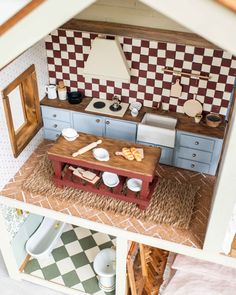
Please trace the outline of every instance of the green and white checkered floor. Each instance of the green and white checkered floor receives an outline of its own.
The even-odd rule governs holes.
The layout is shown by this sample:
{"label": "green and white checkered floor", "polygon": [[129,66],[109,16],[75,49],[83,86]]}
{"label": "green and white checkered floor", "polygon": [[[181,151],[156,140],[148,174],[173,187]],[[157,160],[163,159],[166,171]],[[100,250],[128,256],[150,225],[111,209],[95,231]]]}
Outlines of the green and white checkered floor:
{"label": "green and white checkered floor", "polygon": [[110,248],[115,245],[115,238],[106,234],[100,233],[80,227],[74,226],[67,224],[55,248],[49,258],[44,259],[40,259],[31,258],[24,270],[25,273],[53,282],[60,284],[64,286],[85,292],[89,294],[99,295],[103,295],[107,294],[112,295],[116,293],[114,292],[107,293],[100,290],[96,275],[93,269],[93,262],[95,257],[99,252],[101,250],[105,248]]}

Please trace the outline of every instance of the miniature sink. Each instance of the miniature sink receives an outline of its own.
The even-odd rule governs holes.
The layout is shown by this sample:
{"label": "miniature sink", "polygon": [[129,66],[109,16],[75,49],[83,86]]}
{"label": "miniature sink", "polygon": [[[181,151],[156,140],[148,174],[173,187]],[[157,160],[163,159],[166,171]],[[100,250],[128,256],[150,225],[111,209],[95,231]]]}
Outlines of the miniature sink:
{"label": "miniature sink", "polygon": [[175,128],[177,123],[177,119],[172,117],[157,115],[148,113],[147,112],[139,125],[138,123],[137,141],[140,141],[155,144],[169,147],[173,148],[175,144],[175,133],[176,135]]}

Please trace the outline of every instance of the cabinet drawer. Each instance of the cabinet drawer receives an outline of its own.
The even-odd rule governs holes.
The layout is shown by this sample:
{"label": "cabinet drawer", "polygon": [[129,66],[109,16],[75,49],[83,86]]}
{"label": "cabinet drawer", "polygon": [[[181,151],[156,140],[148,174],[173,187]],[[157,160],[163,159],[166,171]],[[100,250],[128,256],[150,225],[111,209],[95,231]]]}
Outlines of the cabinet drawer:
{"label": "cabinet drawer", "polygon": [[180,146],[187,147],[200,150],[211,152],[214,150],[214,146],[215,142],[214,139],[207,138],[194,136],[191,134],[180,134],[179,139],[178,145]]}
{"label": "cabinet drawer", "polygon": [[207,163],[207,164],[211,162],[212,157],[212,153],[204,151],[197,150],[195,149],[191,149],[183,147],[180,147],[177,149],[177,153],[178,157],[188,159],[195,161],[204,162],[202,163]]}
{"label": "cabinet drawer", "polygon": [[178,157],[175,160],[175,166],[186,169],[196,171],[203,173],[208,173],[209,171],[210,165],[203,163],[189,160]]}
{"label": "cabinet drawer", "polygon": [[61,132],[60,131],[56,131],[48,129],[45,129],[44,127],[44,138],[51,140],[56,140],[61,134]]}
{"label": "cabinet drawer", "polygon": [[61,121],[46,119],[42,120],[44,121],[44,127],[47,129],[51,129],[56,131],[60,131],[65,128],[69,128],[70,127],[70,123]]}
{"label": "cabinet drawer", "polygon": [[58,120],[70,123],[70,112],[65,110],[53,108],[47,107],[42,107],[42,115],[44,119],[46,118],[51,119]]}

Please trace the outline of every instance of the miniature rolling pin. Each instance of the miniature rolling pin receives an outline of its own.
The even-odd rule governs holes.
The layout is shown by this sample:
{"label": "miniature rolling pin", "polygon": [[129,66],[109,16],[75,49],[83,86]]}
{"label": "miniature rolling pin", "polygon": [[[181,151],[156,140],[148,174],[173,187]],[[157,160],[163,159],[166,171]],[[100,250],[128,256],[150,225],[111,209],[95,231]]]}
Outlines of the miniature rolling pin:
{"label": "miniature rolling pin", "polygon": [[73,157],[77,157],[77,156],[82,154],[96,147],[97,145],[102,143],[102,140],[98,140],[98,141],[92,143],[80,149],[76,152],[72,154]]}

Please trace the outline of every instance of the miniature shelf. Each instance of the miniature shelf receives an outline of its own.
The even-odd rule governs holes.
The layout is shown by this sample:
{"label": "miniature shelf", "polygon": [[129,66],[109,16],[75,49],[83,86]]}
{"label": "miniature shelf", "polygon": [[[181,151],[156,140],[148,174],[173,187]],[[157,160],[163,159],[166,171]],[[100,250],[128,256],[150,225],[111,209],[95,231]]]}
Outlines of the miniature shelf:
{"label": "miniature shelf", "polygon": [[145,209],[148,205],[157,183],[157,177],[154,177],[152,182],[148,186],[143,189],[145,189],[144,194],[145,198],[141,198],[142,191],[136,193],[128,189],[126,182],[127,182],[128,177],[123,176],[119,175],[120,182],[116,187],[112,188],[108,187],[103,183],[101,175],[102,175],[102,171],[96,170],[92,170],[92,172],[96,173],[100,178],[97,183],[93,184],[79,177],[74,175],[72,171],[68,168],[62,169],[61,177],[59,177],[54,175],[53,178],[54,183],[59,187],[65,186],[72,187],[78,189],[112,197],[115,199],[119,199],[128,202],[134,203],[140,206],[141,209]]}
{"label": "miniature shelf", "polygon": [[165,68],[162,68],[163,72],[170,73],[172,73],[179,76],[183,76],[182,75],[196,78],[206,80],[210,80],[211,78],[211,76],[207,75],[203,75],[195,73],[189,73],[184,71],[176,70],[174,68],[172,69],[167,67],[163,67]]}

